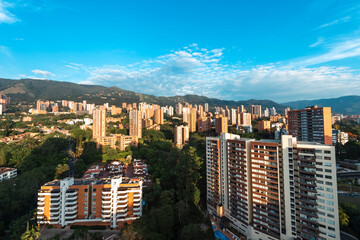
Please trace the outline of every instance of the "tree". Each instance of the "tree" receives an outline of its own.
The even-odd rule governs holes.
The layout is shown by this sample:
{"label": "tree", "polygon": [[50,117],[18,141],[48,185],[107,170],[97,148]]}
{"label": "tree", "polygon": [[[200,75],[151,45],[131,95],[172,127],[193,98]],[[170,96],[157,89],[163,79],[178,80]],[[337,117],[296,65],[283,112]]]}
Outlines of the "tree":
{"label": "tree", "polygon": [[32,226],[30,229],[29,225],[29,223],[28,221],[26,230],[21,237],[21,240],[35,240],[39,238],[40,236],[41,235],[37,226]]}
{"label": "tree", "polygon": [[343,208],[339,207],[339,219],[341,227],[347,227],[349,225],[350,219],[350,218],[346,213]]}
{"label": "tree", "polygon": [[57,179],[65,172],[69,171],[69,165],[67,164],[58,164],[55,171],[56,171],[55,175],[55,179]]}

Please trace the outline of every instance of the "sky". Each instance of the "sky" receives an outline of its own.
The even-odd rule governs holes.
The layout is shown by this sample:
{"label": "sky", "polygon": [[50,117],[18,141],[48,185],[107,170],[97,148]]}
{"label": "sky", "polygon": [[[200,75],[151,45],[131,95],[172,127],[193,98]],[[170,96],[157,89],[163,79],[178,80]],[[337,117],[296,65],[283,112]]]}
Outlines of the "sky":
{"label": "sky", "polygon": [[206,1],[168,0],[161,1],[139,0],[90,0],[0,0],[0,77],[13,79],[34,78],[118,87],[142,93],[164,96],[195,94],[228,100],[268,99],[282,103],[296,100],[327,98],[360,94],[360,2],[352,0],[279,0],[275,1],[263,0]]}

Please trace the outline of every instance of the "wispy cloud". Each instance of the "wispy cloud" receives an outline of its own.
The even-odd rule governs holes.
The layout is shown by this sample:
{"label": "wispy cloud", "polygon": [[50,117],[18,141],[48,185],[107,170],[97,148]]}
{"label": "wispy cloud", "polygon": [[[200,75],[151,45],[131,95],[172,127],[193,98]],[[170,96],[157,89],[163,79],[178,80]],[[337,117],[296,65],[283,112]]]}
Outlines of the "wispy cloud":
{"label": "wispy cloud", "polygon": [[343,23],[348,22],[351,18],[351,16],[348,16],[341,18],[328,23],[326,23],[316,28],[318,29],[327,27],[341,23]]}
{"label": "wispy cloud", "polygon": [[0,0],[0,23],[6,23],[10,24],[19,21],[15,16],[15,15],[11,13],[8,9],[14,6],[14,5],[4,1]]}
{"label": "wispy cloud", "polygon": [[314,43],[309,46],[310,47],[315,47],[319,46],[324,43],[324,39],[325,40],[323,37],[319,37],[321,38],[317,38],[319,39]]}
{"label": "wispy cloud", "polygon": [[89,83],[109,86],[113,86],[149,94],[170,96],[175,95],[196,94],[219,98],[236,100],[253,98],[262,99],[270,99],[280,101],[285,101],[318,97],[338,96],[342,94],[356,94],[360,89],[360,73],[344,67],[318,67],[292,66],[282,63],[254,66],[250,68],[237,64],[230,64],[224,61],[223,57],[224,49],[210,49],[200,48],[196,45],[177,50],[165,55],[128,65],[108,65],[96,67],[77,64],[71,64],[87,74]]}
{"label": "wispy cloud", "polygon": [[4,55],[10,58],[12,58],[12,54],[10,49],[9,47],[0,45],[0,54]]}
{"label": "wispy cloud", "polygon": [[32,70],[33,73],[40,76],[44,78],[54,77],[56,75],[52,73],[51,72],[37,69],[34,70]]}
{"label": "wispy cloud", "polygon": [[307,66],[319,64],[353,57],[357,57],[360,56],[360,37],[356,37],[354,38],[341,40],[327,45],[327,48],[325,53],[314,56],[309,56],[301,59],[293,63],[294,65]]}

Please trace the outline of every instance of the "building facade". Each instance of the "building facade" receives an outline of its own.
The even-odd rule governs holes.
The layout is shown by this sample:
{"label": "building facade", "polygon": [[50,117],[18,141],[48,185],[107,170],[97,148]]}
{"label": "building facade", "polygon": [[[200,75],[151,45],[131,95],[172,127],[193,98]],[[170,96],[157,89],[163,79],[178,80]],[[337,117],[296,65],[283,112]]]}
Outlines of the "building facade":
{"label": "building facade", "polygon": [[129,178],[118,176],[112,178],[97,180],[88,180],[69,178],[49,182],[42,186],[38,193],[38,208],[37,216],[38,224],[42,225],[46,224],[58,227],[62,227],[73,224],[78,225],[104,225],[112,228],[116,228],[126,222],[130,223],[142,215],[142,181],[136,178]]}
{"label": "building facade", "polygon": [[137,110],[131,110],[129,114],[129,135],[132,136],[137,136],[138,138],[142,138],[142,123],[141,112]]}
{"label": "building facade", "polygon": [[174,131],[174,143],[177,147],[182,148],[189,139],[189,128],[190,127],[181,125],[182,126],[175,126]]}
{"label": "building facade", "polygon": [[301,142],[290,135],[281,135],[281,141],[271,140],[258,140],[241,138],[237,135],[223,133],[218,137],[210,137],[206,138],[207,184],[207,205],[209,213],[228,227],[232,227],[244,234],[250,239],[286,240],[295,239],[340,239],[340,233],[338,215],[337,184],[336,177],[335,150],[333,146],[307,142]]}
{"label": "building facade", "polygon": [[95,139],[98,137],[105,137],[106,135],[106,110],[103,110],[97,109],[93,111],[93,138]]}
{"label": "building facade", "polygon": [[310,141],[317,142],[330,145],[332,144],[332,136],[331,113],[331,107],[324,107],[318,108],[317,106],[313,106],[300,110],[293,110],[288,112],[288,127],[289,133],[295,137],[300,141]]}

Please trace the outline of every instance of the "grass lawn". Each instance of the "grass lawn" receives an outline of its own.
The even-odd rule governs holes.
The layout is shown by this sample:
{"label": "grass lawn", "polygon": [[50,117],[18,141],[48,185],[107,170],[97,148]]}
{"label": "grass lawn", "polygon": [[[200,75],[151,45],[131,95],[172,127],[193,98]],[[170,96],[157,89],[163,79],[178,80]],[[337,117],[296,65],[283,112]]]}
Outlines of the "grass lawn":
{"label": "grass lawn", "polygon": [[348,196],[338,196],[339,206],[341,202],[342,203],[346,203],[354,205],[358,207],[360,207],[360,198]]}
{"label": "grass lawn", "polygon": [[[347,183],[338,183],[338,190],[349,192],[350,192],[350,185]],[[360,192],[360,186],[354,185],[352,185],[352,192]]]}

